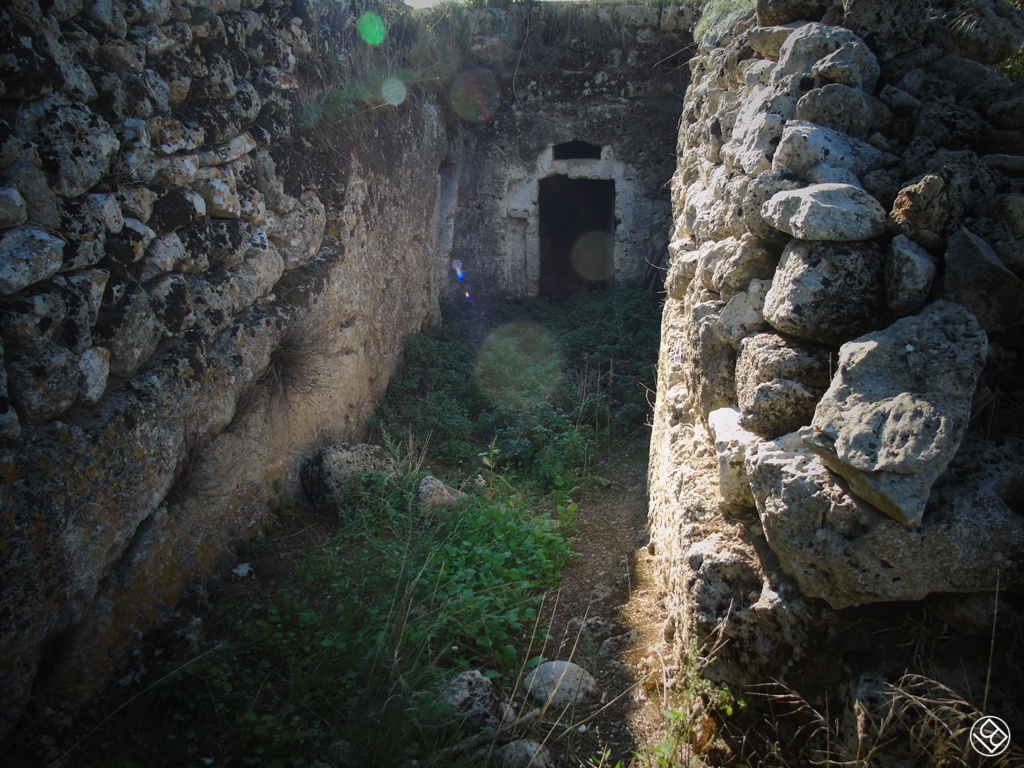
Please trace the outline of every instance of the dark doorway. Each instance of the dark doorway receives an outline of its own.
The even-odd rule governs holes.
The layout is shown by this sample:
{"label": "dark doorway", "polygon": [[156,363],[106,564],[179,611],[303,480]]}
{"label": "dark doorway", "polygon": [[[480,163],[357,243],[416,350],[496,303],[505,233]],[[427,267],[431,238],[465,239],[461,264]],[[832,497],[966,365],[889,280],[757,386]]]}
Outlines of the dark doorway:
{"label": "dark doorway", "polygon": [[573,179],[566,176],[552,176],[539,181],[539,227],[540,249],[539,296],[561,302],[579,288],[603,288],[614,273],[613,255],[615,222],[614,213],[615,192],[613,180]]}

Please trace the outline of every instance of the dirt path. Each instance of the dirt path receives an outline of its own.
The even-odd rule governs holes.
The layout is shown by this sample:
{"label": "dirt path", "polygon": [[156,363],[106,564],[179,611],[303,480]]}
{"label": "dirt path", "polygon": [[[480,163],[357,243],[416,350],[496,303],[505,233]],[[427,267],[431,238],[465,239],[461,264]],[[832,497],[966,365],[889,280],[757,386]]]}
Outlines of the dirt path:
{"label": "dirt path", "polygon": [[560,766],[596,765],[603,752],[608,754],[601,766],[632,765],[634,752],[657,741],[663,729],[662,704],[663,665],[659,655],[663,641],[664,612],[654,575],[653,560],[648,551],[646,476],[647,470],[647,445],[634,443],[602,459],[595,468],[598,478],[583,489],[579,503],[579,529],[573,545],[579,557],[565,570],[562,585],[543,615],[551,639],[542,653],[546,658],[572,660],[592,673],[601,685],[603,707],[580,727],[553,729],[548,745]]}

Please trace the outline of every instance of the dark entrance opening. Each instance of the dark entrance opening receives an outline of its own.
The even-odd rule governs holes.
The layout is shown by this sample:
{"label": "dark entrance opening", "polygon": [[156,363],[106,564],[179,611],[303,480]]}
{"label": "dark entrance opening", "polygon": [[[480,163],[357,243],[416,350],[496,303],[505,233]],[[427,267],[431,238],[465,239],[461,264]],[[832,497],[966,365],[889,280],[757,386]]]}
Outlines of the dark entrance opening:
{"label": "dark entrance opening", "polygon": [[577,140],[576,140],[553,146],[553,159],[557,160],[580,159],[600,159],[601,155],[601,147],[593,144]]}
{"label": "dark entrance opening", "polygon": [[539,181],[539,228],[540,250],[539,296],[561,302],[580,288],[603,288],[614,273],[613,259],[615,220],[614,209],[615,195],[614,180],[572,179],[566,176],[552,176]]}

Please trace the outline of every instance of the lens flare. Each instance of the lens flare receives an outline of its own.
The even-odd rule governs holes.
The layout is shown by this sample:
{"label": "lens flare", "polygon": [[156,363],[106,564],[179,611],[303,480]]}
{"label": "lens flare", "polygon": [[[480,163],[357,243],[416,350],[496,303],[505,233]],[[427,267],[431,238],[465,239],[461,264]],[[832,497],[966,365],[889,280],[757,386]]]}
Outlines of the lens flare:
{"label": "lens flare", "polygon": [[385,102],[393,106],[397,106],[404,102],[407,94],[407,89],[402,81],[394,77],[385,79],[381,86],[381,95]]}
{"label": "lens flare", "polygon": [[586,280],[600,282],[610,279],[614,273],[614,240],[609,233],[601,231],[591,231],[581,236],[573,246],[570,253],[570,261],[574,270],[578,275]]}
{"label": "lens flare", "polygon": [[497,81],[493,73],[483,68],[463,70],[454,77],[449,89],[449,98],[455,112],[463,120],[473,123],[485,122],[495,115],[500,102]]}
{"label": "lens flare", "polygon": [[373,46],[377,46],[381,44],[385,38],[386,34],[386,28],[383,19],[377,13],[371,12],[363,12],[360,16],[357,23],[357,31],[360,37],[367,43]]}
{"label": "lens flare", "polygon": [[[457,277],[460,282],[464,280],[465,276],[462,267],[462,261],[456,259],[451,262],[451,265]],[[467,296],[468,299],[468,293]]]}
{"label": "lens flare", "polygon": [[560,379],[563,361],[556,342],[551,333],[536,323],[518,322],[499,327],[489,335],[480,351],[475,368],[474,381],[482,394],[496,404],[516,408],[526,408],[548,400],[554,392]]}

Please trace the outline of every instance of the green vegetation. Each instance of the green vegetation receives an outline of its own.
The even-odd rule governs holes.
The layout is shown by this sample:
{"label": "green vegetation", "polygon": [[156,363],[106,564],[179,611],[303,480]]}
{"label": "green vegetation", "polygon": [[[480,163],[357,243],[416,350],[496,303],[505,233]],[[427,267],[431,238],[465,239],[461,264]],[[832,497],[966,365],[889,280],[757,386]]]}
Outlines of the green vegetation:
{"label": "green vegetation", "polygon": [[693,29],[693,39],[699,43],[709,32],[718,37],[729,31],[736,22],[754,12],[755,6],[754,0],[711,0],[706,5],[702,15]]}
{"label": "green vegetation", "polygon": [[[653,381],[658,328],[656,302],[639,288],[619,287],[609,291],[585,293],[558,307],[543,302],[447,306],[445,325],[411,337],[401,374],[395,378],[377,418],[378,427],[405,438],[408,454],[395,475],[363,474],[350,484],[339,504],[339,527],[331,531],[293,499],[280,497],[275,524],[264,537],[238,544],[237,557],[245,566],[202,589],[199,604],[167,633],[162,653],[149,659],[150,684],[99,722],[77,724],[86,735],[70,751],[72,766],[311,766],[334,751],[347,750],[360,766],[467,765],[480,742],[476,730],[460,731],[457,716],[438,701],[443,679],[461,670],[482,669],[509,692],[544,651],[543,627],[537,627],[540,604],[573,554],[569,538],[576,530],[576,484],[596,447],[643,425],[645,393],[640,381]],[[424,461],[471,477],[482,471],[486,479],[464,485],[469,498],[453,508],[429,512],[420,508],[416,495]]]}
{"label": "green vegetation", "polygon": [[478,468],[481,454],[487,454],[490,468],[506,470],[550,490],[588,466],[596,449],[642,429],[649,409],[645,393],[654,386],[660,309],[652,296],[633,286],[618,286],[602,292],[578,292],[562,306],[539,301],[485,305],[464,302],[444,307],[445,323],[408,340],[402,369],[391,385],[374,424],[385,435],[403,435],[410,431],[421,445],[429,440],[433,459],[456,471]]}
{"label": "green vegetation", "polygon": [[[1015,81],[1020,80],[1024,75],[1024,45],[1018,52],[1000,64],[998,68],[999,70]],[[1002,0],[1008,5],[1019,11],[1024,12],[1024,0]]]}

